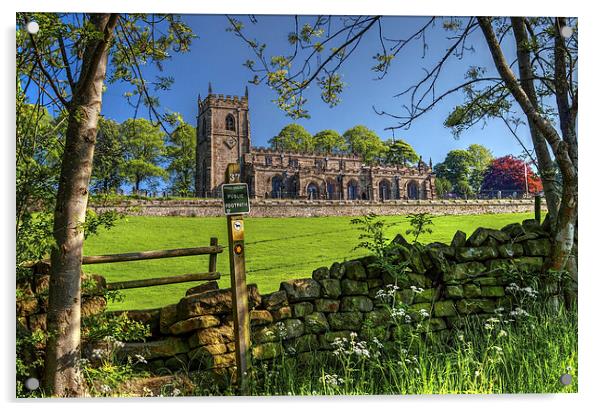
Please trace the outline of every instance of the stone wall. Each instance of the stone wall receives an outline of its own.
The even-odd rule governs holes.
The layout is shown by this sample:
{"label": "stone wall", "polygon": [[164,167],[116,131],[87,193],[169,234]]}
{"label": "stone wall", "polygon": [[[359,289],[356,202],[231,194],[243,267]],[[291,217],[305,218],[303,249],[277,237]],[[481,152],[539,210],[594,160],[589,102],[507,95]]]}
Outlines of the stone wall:
{"label": "stone wall", "polygon": [[[31,331],[41,330],[46,332],[46,314],[48,306],[48,289],[50,281],[50,265],[43,263],[38,263],[33,269],[33,275],[29,278],[17,282],[16,312],[18,328],[22,327]],[[84,294],[82,298],[81,311],[83,317],[87,317],[102,312],[106,309],[107,303],[106,298],[101,294],[106,287],[106,282],[103,276],[95,275],[87,275],[82,273],[82,289]]]}
{"label": "stone wall", "polygon": [[[401,215],[413,213],[426,212],[436,215],[449,215],[533,212],[535,200],[529,199],[511,200],[507,199],[497,200],[391,200],[383,202],[373,201],[339,201],[323,200],[319,201],[301,200],[268,200],[251,200],[251,217],[304,217],[327,216],[358,216],[373,213],[379,215]],[[188,200],[184,201],[170,200],[159,200],[147,201],[135,200],[102,206],[94,203],[91,208],[98,212],[109,210],[116,210],[132,215],[163,216],[211,217],[224,215],[222,200],[215,200]],[[544,200],[541,209],[546,210]]]}
{"label": "stone wall", "polygon": [[[460,325],[466,316],[493,316],[497,310],[513,310],[512,282],[517,281],[507,275],[509,264],[519,270],[540,273],[545,256],[550,252],[549,233],[534,220],[526,220],[522,223],[511,224],[500,230],[479,228],[467,238],[465,233],[457,231],[451,244],[433,243],[425,246],[408,244],[400,234],[393,241],[398,245],[392,256],[406,274],[408,281],[400,290],[395,288],[396,280],[388,273],[379,269],[373,256],[346,261],[315,269],[310,278],[294,279],[282,282],[278,291],[262,295],[255,285],[248,285],[253,358],[257,361],[269,360],[286,353],[313,355],[316,351],[329,352],[336,337],[350,338],[353,332],[360,339],[377,338],[384,343],[391,338],[391,311],[383,294],[391,293],[407,307],[403,318],[409,322],[419,322],[424,331],[444,335]],[[119,352],[124,356],[143,355],[153,370],[181,368],[220,371],[230,370],[235,364],[231,293],[229,289],[219,289],[216,282],[209,282],[189,289],[179,303],[152,310],[129,311],[129,317],[148,323],[153,336],[145,343],[125,343]],[[545,289],[550,298],[558,291],[552,284]]]}

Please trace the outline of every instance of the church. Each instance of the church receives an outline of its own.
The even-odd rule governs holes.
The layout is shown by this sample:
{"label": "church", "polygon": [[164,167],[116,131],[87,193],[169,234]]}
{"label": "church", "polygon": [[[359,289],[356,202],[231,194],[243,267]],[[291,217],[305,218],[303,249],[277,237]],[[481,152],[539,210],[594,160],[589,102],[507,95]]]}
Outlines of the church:
{"label": "church", "polygon": [[420,160],[415,168],[382,164],[372,165],[364,164],[359,156],[328,154],[313,152],[290,152],[264,148],[252,147],[247,89],[244,96],[232,96],[212,93],[210,84],[208,94],[203,100],[199,95],[198,103],[196,155],[195,195],[202,198],[219,197],[228,163],[239,163],[241,167],[241,181],[248,184],[251,198],[327,200],[364,200],[381,201],[401,199],[435,199],[434,181],[436,177],[431,166]]}

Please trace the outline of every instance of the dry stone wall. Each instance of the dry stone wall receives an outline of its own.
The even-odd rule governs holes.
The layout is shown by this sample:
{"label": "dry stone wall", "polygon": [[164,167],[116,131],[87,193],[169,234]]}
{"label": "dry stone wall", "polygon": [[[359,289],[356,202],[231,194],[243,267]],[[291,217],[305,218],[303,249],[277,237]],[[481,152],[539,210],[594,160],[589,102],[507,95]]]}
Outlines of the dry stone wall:
{"label": "dry stone wall", "polygon": [[[296,200],[251,200],[251,217],[304,217],[327,216],[358,216],[373,213],[377,215],[399,215],[423,212],[438,215],[481,214],[492,213],[513,213],[533,211],[534,207],[534,200],[530,199],[470,200],[389,200],[385,202],[374,201]],[[133,215],[161,216],[214,217],[224,215],[222,200],[154,200],[150,201],[134,200],[107,205],[91,205],[96,212],[115,210]],[[541,207],[545,211],[545,201]]]}
{"label": "dry stone wall", "polygon": [[[434,243],[424,246],[408,244],[400,234],[393,240],[398,246],[392,256],[406,271],[408,282],[397,290],[393,275],[378,268],[375,257],[371,256],[333,264],[315,269],[310,278],[294,279],[282,282],[278,291],[261,295],[256,285],[248,286],[253,357],[255,361],[271,360],[283,354],[312,355],[317,351],[329,352],[336,338],[350,338],[353,332],[360,339],[377,338],[384,343],[392,338],[392,312],[383,294],[393,295],[406,306],[404,317],[408,322],[420,323],[423,331],[443,336],[461,325],[466,316],[491,316],[498,310],[511,310],[513,306],[511,279],[507,275],[509,265],[524,271],[539,273],[550,250],[549,233],[534,220],[526,220],[522,223],[511,224],[500,230],[479,228],[467,238],[465,233],[458,231],[450,244]],[[220,371],[232,370],[235,364],[231,293],[229,289],[219,289],[216,282],[209,282],[190,289],[178,303],[153,310],[128,311],[130,317],[149,324],[153,336],[143,343],[125,343],[119,352],[122,356],[143,355],[154,370],[181,368]],[[551,285],[544,291],[550,296],[559,291]]]}
{"label": "dry stone wall", "polygon": [[[50,280],[50,265],[43,263],[38,263],[33,270],[33,274],[30,278],[22,280],[17,283],[16,311],[17,321],[17,332],[36,331],[46,331],[46,317],[48,306],[48,291]],[[106,309],[107,303],[106,298],[102,295],[103,291],[106,287],[106,282],[103,276],[95,275],[87,275],[82,273],[81,281],[84,292],[81,304],[81,313],[83,317],[88,317],[102,312]]]}

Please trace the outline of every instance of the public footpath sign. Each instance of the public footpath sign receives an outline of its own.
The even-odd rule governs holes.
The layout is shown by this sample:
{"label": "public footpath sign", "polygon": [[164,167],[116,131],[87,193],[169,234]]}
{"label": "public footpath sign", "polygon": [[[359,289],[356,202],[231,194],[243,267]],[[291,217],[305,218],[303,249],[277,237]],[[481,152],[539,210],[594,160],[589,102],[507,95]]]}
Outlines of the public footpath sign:
{"label": "public footpath sign", "polygon": [[227,217],[231,287],[232,293],[233,323],[235,342],[235,352],[237,368],[237,383],[240,394],[245,395],[248,389],[248,372],[250,361],[250,324],[246,278],[245,261],[244,222],[243,215],[250,212],[248,189],[247,184],[240,183],[240,165],[231,162],[227,167],[225,178],[226,184],[222,185],[222,195],[225,213]]}
{"label": "public footpath sign", "polygon": [[247,214],[250,212],[250,208],[248,191],[248,187],[246,183],[236,183],[232,184],[222,184],[222,195],[225,213],[227,216],[232,215]]}

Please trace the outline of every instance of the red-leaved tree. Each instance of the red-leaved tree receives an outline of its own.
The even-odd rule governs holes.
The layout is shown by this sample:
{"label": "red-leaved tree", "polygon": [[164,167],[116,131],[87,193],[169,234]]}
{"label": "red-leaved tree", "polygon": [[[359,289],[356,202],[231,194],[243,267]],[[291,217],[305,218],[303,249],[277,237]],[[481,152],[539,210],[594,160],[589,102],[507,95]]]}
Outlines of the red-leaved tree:
{"label": "red-leaved tree", "polygon": [[525,191],[525,169],[526,171],[526,179],[528,186],[529,193],[537,193],[542,191],[542,183],[540,178],[534,173],[529,165],[523,161],[511,155],[507,155],[496,159],[491,162],[484,174],[484,178],[482,186],[482,190],[508,190]]}

